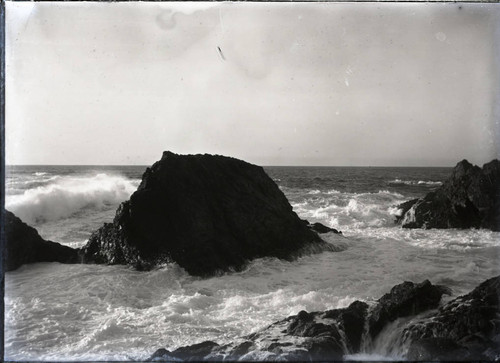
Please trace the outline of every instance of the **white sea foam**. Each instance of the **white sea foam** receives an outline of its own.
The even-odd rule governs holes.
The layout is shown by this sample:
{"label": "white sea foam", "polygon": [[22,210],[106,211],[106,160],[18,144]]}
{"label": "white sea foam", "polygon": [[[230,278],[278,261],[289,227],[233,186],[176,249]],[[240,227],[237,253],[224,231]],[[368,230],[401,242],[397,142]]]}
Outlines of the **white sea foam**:
{"label": "white sea foam", "polygon": [[[149,272],[139,272],[123,266],[65,265],[54,263],[42,263],[25,266],[6,275],[6,357],[10,359],[104,360],[145,359],[161,346],[170,350],[207,340],[223,344],[265,327],[274,322],[302,311],[320,311],[347,306],[355,300],[374,301],[403,280],[418,281],[429,279],[434,283],[443,283],[452,288],[455,296],[467,292],[479,282],[498,273],[500,268],[491,255],[493,250],[478,249],[476,253],[466,254],[460,250],[448,250],[444,253],[389,238],[381,239],[360,236],[345,238],[350,247],[342,252],[330,252],[302,257],[292,262],[271,258],[256,259],[243,271],[206,279],[192,277],[174,263]],[[392,359],[394,354],[400,357],[401,351],[390,353],[392,338],[389,333],[374,343],[372,351],[366,353]],[[452,231],[460,236],[463,231]]]}
{"label": "white sea foam", "polygon": [[138,185],[139,180],[131,180],[119,175],[100,174],[77,176],[56,176],[47,184],[26,190],[21,194],[6,196],[6,207],[20,217],[25,222],[34,224],[45,221],[52,221],[67,217],[85,208],[91,207],[97,209],[111,205],[115,205],[125,200],[134,192]]}
{"label": "white sea foam", "polygon": [[392,361],[399,361],[403,360],[399,357],[391,357],[379,354],[361,353],[357,353],[359,354],[352,354],[346,355],[342,358],[347,361],[358,361],[365,362]]}
{"label": "white sea foam", "polygon": [[438,186],[442,185],[442,181],[433,181],[413,180],[407,180],[395,179],[390,181],[387,183],[396,185],[400,184],[409,185],[423,185],[434,186]]}
{"label": "white sea foam", "polygon": [[299,200],[295,199],[291,201],[293,207],[298,214],[311,221],[325,222],[332,227],[343,230],[366,228],[371,227],[394,226],[395,216],[398,210],[396,206],[406,200],[402,194],[385,190],[380,190],[374,193],[343,193],[336,191],[329,190],[324,193],[319,193],[314,190],[313,193],[309,192],[306,197],[302,196]]}

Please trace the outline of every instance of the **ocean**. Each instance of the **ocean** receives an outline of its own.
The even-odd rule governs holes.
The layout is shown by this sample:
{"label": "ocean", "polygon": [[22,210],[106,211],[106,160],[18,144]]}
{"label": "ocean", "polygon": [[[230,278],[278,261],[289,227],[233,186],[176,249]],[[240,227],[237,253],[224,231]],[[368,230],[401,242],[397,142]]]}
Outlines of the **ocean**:
{"label": "ocean", "polygon": [[[169,264],[147,272],[140,272],[126,266],[84,265],[67,265],[56,263],[41,263],[26,265],[5,275],[5,360],[144,360],[161,346],[170,350],[210,339],[220,344],[255,331],[302,310],[317,311],[345,307],[356,300],[372,302],[403,281],[420,282],[426,280],[451,287],[454,298],[471,290],[481,282],[500,273],[500,233],[483,230],[408,230],[394,224],[397,204],[424,195],[440,186],[451,173],[451,168],[355,167],[265,167],[266,171],[282,190],[299,216],[312,222],[318,222],[342,230],[343,236],[326,236],[330,243],[342,245],[345,250],[304,256],[292,262],[269,258],[253,260],[243,271],[206,279],[190,276],[176,264]],[[73,247],[82,247],[93,231],[113,219],[116,209],[138,186],[146,166],[8,166],[6,170],[6,208],[37,229],[42,237]],[[404,347],[395,347],[390,333],[382,334],[361,355],[346,357],[352,359],[405,359]]]}

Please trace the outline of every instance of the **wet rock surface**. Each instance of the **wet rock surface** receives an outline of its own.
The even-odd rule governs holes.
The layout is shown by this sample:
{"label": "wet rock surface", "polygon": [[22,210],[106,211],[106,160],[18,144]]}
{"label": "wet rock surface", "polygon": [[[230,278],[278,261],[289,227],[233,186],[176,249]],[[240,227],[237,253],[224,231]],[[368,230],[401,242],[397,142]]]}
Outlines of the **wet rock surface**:
{"label": "wet rock surface", "polygon": [[378,304],[372,309],[369,319],[369,332],[372,338],[375,338],[388,323],[402,317],[412,316],[428,310],[437,308],[441,300],[442,294],[451,294],[450,290],[442,286],[432,285],[428,279],[423,282],[418,284],[411,282],[407,282],[394,286],[389,293],[378,300]]}
{"label": "wet rock surface", "polygon": [[29,226],[11,212],[6,210],[5,213],[5,257],[4,261],[5,271],[12,271],[24,264],[39,262],[79,263],[78,250],[65,246],[55,242],[44,240],[33,227]]}
{"label": "wet rock surface", "polygon": [[139,269],[149,269],[159,264],[175,261],[190,274],[200,276],[210,276],[220,272],[241,269],[249,260],[267,256],[285,259],[293,259],[302,254],[328,250],[335,251],[339,249],[321,239],[318,234],[296,215],[282,192],[262,168],[237,159],[215,155],[179,155],[164,151],[163,157],[144,173],[141,184],[128,201],[121,204],[112,223],[106,224],[92,235],[83,250],[85,263],[129,264]]}
{"label": "wet rock surface", "polygon": [[[443,294],[451,292],[447,288],[432,284],[427,280],[421,283],[405,282],[396,286],[388,293],[371,305],[360,301],[355,301],[346,308],[310,313],[303,311],[229,344],[219,345],[212,342],[201,343],[210,348],[200,356],[200,344],[182,348],[182,353],[195,360],[256,361],[338,361],[343,359],[345,355],[363,352],[363,342],[374,340],[379,333],[392,322],[398,319],[428,312],[429,316],[417,323],[410,319],[401,334],[395,341],[405,342],[408,347],[407,356],[410,360],[454,357],[466,353],[468,358],[473,359],[485,356],[477,353],[492,348],[492,339],[474,342],[481,347],[474,350],[464,346],[461,339],[465,336],[471,341],[470,335],[480,331],[491,335],[496,333],[495,317],[498,312],[498,284],[500,276],[482,285],[468,295],[453,300],[448,304],[459,304],[459,301],[469,301],[464,310],[452,314],[461,314],[460,318],[451,317],[448,326],[445,322],[442,335],[431,335],[435,328],[430,325],[426,331],[424,322],[431,324],[442,312],[442,308],[437,310]],[[178,351],[169,352],[160,348],[149,360],[186,360]],[[476,310],[475,305],[483,306],[484,310]],[[444,309],[451,312],[450,307]]]}
{"label": "wet rock surface", "polygon": [[[465,360],[495,360],[500,358],[500,309],[499,305],[500,295],[500,276],[485,281],[470,293],[455,299],[444,305],[435,313],[424,320],[415,322],[406,328],[404,332],[405,339],[412,341],[408,355],[411,360],[423,359],[442,360],[452,359]],[[445,345],[450,349],[438,349]]]}
{"label": "wet rock surface", "polygon": [[436,190],[427,194],[424,198],[403,203],[399,207],[402,211],[402,215],[396,218],[396,222],[401,223],[404,228],[483,228],[500,231],[500,162],[495,159],[481,168],[473,165],[466,160],[459,162],[454,168],[451,176]]}
{"label": "wet rock surface", "polygon": [[314,223],[310,223],[306,221],[309,228],[314,231],[320,234],[331,233],[338,234],[342,234],[342,232],[333,228],[328,227],[318,222]]}

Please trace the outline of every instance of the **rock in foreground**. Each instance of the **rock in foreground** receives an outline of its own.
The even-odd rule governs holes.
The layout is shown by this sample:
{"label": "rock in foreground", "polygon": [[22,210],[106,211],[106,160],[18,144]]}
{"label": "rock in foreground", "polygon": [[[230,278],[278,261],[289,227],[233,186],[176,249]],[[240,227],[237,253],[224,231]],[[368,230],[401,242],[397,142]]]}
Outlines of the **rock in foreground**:
{"label": "rock in foreground", "polygon": [[426,360],[430,361],[445,360],[461,361],[466,360],[497,361],[500,357],[500,309],[499,305],[500,295],[500,276],[485,281],[468,294],[457,298],[439,308],[437,312],[430,317],[410,324],[403,333],[406,339],[412,341],[408,353],[408,360]]}
{"label": "rock in foreground", "polygon": [[399,318],[411,316],[437,308],[443,294],[449,292],[445,287],[433,285],[427,280],[419,284],[407,282],[398,285],[371,306],[364,302],[356,301],[346,308],[310,313],[302,311],[281,321],[277,322],[262,330],[244,337],[232,343],[221,345],[209,341],[177,349],[171,352],[163,348],[158,350],[151,356],[150,360],[171,361],[175,360],[196,361],[212,360],[221,361],[233,361],[237,360],[248,361],[338,361],[343,359],[345,355],[358,353],[378,336],[384,327]]}
{"label": "rock in foreground", "polygon": [[6,210],[5,213],[5,239],[6,243],[5,256],[5,271],[12,271],[27,263],[46,262],[77,263],[79,259],[78,254],[78,250],[50,241],[44,240],[33,227],[32,228],[12,213]]}
{"label": "rock in foreground", "polygon": [[403,203],[400,207],[404,213],[396,221],[401,223],[404,228],[485,228],[500,232],[500,162],[496,159],[484,165],[482,169],[464,160],[456,165],[450,178],[438,189],[429,193],[423,198]]}
{"label": "rock in foreground", "polygon": [[170,152],[164,152],[162,159],[146,170],[140,185],[131,198],[119,207],[112,224],[106,224],[92,235],[83,250],[85,262],[133,265],[140,269],[148,269],[162,263],[175,261],[191,275],[208,276],[221,271],[240,270],[249,259],[270,256],[291,260],[305,251],[318,252],[327,249],[336,250],[333,246],[325,242],[295,214],[283,193],[262,168],[233,158],[209,155],[177,155]]}

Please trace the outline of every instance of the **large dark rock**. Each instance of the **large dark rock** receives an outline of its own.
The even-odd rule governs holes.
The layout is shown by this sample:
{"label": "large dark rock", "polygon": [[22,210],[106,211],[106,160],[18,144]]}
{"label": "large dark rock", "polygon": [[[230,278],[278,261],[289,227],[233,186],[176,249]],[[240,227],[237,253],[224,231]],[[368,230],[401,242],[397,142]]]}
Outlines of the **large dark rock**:
{"label": "large dark rock", "polygon": [[209,155],[177,155],[170,152],[164,152],[162,159],[146,170],[139,187],[129,200],[120,205],[112,224],[106,224],[92,235],[84,249],[85,262],[133,265],[141,269],[148,269],[165,262],[175,261],[191,275],[207,276],[222,271],[241,269],[248,260],[265,256],[292,259],[305,252],[318,252],[326,250],[339,250],[331,244],[325,242],[294,213],[285,196],[262,168],[233,158]]}
{"label": "large dark rock", "polygon": [[466,160],[459,162],[454,169],[450,178],[438,189],[429,193],[423,198],[400,205],[403,212],[402,217],[398,218],[404,228],[486,228],[496,231],[500,231],[500,162],[496,159],[484,165],[482,169],[471,164]]}
{"label": "large dark rock", "polygon": [[11,212],[5,210],[5,238],[6,244],[4,266],[5,264],[5,271],[12,271],[24,264],[38,262],[49,262],[76,263],[79,261],[78,250],[50,241],[44,240],[33,227],[29,226]]}
{"label": "large dark rock", "polygon": [[405,339],[411,341],[408,357],[411,360],[496,360],[500,358],[500,346],[499,342],[500,328],[500,275],[484,282],[468,294],[457,298],[439,308],[437,312],[423,320],[412,323],[403,332]]}

